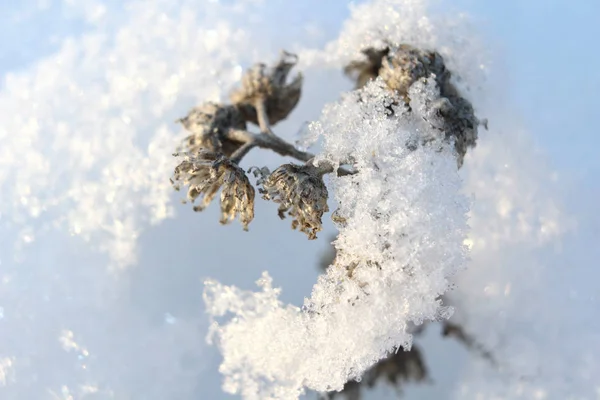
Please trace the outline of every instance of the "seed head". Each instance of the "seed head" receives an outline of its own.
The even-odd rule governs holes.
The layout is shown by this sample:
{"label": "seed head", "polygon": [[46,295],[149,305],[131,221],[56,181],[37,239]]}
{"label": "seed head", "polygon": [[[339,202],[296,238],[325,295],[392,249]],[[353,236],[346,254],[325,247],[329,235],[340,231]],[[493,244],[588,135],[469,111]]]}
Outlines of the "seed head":
{"label": "seed head", "polygon": [[303,79],[301,72],[288,84],[286,83],[288,75],[297,62],[297,55],[283,51],[279,60],[274,66],[268,67],[262,63],[256,64],[243,75],[241,87],[232,92],[230,97],[232,102],[239,107],[247,121],[258,124],[258,118],[255,105],[258,101],[264,101],[269,122],[273,125],[287,117],[297,104],[300,98]]}
{"label": "seed head", "polygon": [[442,56],[438,52],[422,50],[406,44],[394,46],[390,45],[382,49],[369,48],[362,51],[366,55],[366,60],[352,62],[345,68],[346,74],[354,78],[358,87],[365,85],[368,81],[380,76],[389,90],[396,92],[408,105],[410,101],[410,88],[416,83],[426,78],[434,79],[436,85],[439,89],[439,98],[427,104],[433,119],[428,120],[432,127],[442,131],[446,140],[453,140],[457,156],[457,166],[461,167],[468,148],[475,147],[478,135],[478,125],[482,124],[486,127],[486,122],[481,123],[475,116],[472,104],[459,94],[459,90],[450,82],[451,72],[447,70]]}
{"label": "seed head", "polygon": [[355,88],[358,89],[363,87],[370,81],[375,79],[379,76],[379,72],[382,66],[383,59],[389,52],[389,46],[382,49],[368,48],[362,50],[365,59],[350,62],[344,69],[344,73],[353,80],[355,81]]}
{"label": "seed head", "polygon": [[322,229],[322,215],[329,210],[327,203],[328,194],[326,186],[323,181],[322,176],[314,166],[308,165],[284,164],[278,168],[259,183],[263,185],[259,191],[264,199],[273,201],[280,204],[278,212],[280,218],[284,220],[286,212],[293,218],[292,229],[297,228],[308,236],[309,240],[316,239],[316,233]]}
{"label": "seed head", "polygon": [[231,128],[245,130],[246,128],[246,123],[239,109],[232,105],[222,105],[211,102],[207,102],[190,110],[187,116],[177,120],[192,134],[185,138],[182,147],[183,151],[195,152],[202,148],[206,149],[229,156],[243,144],[226,139],[226,131]]}
{"label": "seed head", "polygon": [[389,53],[382,60],[382,66],[378,73],[390,89],[400,94],[408,103],[408,90],[411,85],[419,79],[428,77],[433,74],[439,87],[445,86],[450,77],[450,73],[446,68],[442,56],[436,52],[422,50],[405,44],[390,49]]}
{"label": "seed head", "polygon": [[220,200],[221,212],[220,223],[226,224],[232,221],[238,214],[244,230],[248,230],[248,224],[254,219],[254,203],[255,191],[244,171],[239,166],[220,154],[206,150],[201,150],[194,154],[188,153],[176,154],[184,157],[183,161],[175,168],[174,175],[171,181],[177,191],[183,185],[189,186],[187,197],[193,204],[200,197],[200,203],[194,206],[194,211],[202,211],[208,206],[221,188],[221,195]]}

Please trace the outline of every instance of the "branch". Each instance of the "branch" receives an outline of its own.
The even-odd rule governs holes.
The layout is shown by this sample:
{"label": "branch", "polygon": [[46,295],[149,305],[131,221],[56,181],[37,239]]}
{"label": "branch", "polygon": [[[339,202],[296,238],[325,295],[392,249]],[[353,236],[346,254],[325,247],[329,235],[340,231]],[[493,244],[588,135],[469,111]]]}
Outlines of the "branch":
{"label": "branch", "polygon": [[261,98],[256,101],[255,104],[259,126],[262,132],[267,135],[275,136],[271,129],[270,125],[270,121],[266,109],[265,100]]}
{"label": "branch", "polygon": [[256,145],[255,141],[251,140],[246,142],[241,146],[230,156],[230,160],[238,165],[241,160],[252,148],[256,146]]}
{"label": "branch", "polygon": [[[264,133],[256,134],[245,130],[231,129],[227,132],[227,138],[245,144],[232,155],[232,159],[237,158],[234,162],[239,162],[243,156],[245,156],[252,147],[258,147],[264,149],[269,149],[282,156],[288,156],[304,162],[308,162],[316,156],[311,153],[299,150],[289,143],[279,137],[272,132],[268,126],[269,134]],[[337,172],[338,176],[352,175],[357,172],[339,166]],[[334,171],[333,165],[320,165],[319,168],[323,173],[330,173]]]}

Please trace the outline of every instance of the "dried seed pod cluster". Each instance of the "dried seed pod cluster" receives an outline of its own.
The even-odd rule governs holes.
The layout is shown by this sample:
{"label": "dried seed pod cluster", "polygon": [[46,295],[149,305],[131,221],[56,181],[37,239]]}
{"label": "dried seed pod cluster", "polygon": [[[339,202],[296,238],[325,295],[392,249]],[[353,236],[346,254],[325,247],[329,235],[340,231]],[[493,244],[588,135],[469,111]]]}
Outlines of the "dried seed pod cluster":
{"label": "dried seed pod cluster", "polygon": [[[298,74],[290,84],[286,82],[290,72],[297,62],[297,56],[284,51],[275,65],[269,67],[261,63],[250,68],[243,77],[241,86],[231,93],[231,106],[208,101],[191,110],[188,115],[178,120],[191,134],[185,138],[179,150],[184,158],[175,169],[172,183],[177,191],[184,185],[188,187],[187,199],[192,202],[199,201],[194,207],[194,211],[203,211],[221,189],[221,223],[227,224],[238,216],[246,231],[254,216],[254,189],[245,173],[237,164],[252,147],[267,147],[283,155],[289,155],[305,160],[313,156],[295,149],[292,145],[274,136],[269,127],[286,118],[298,103],[301,93],[302,75]],[[290,214],[295,217],[293,228],[298,227],[312,239],[321,227],[321,216],[327,209],[327,191],[320,176],[305,174],[298,175],[297,184],[287,193],[281,192],[282,197],[278,199],[285,211],[291,208]],[[261,126],[262,137],[246,131],[248,121]],[[278,185],[277,177],[283,169],[278,169],[273,177],[269,176],[267,180],[272,184]],[[275,187],[268,186],[271,194]],[[305,171],[312,171],[310,167],[305,167]]]}
{"label": "dried seed pod cluster", "polygon": [[322,228],[322,215],[329,210],[327,203],[328,193],[319,170],[311,165],[284,164],[278,168],[261,181],[262,187],[259,191],[264,199],[271,200],[280,204],[278,211],[280,218],[284,219],[286,214],[293,217],[292,228],[297,229],[306,234],[310,240],[315,239],[317,234]]}
{"label": "dried seed pod cluster", "polygon": [[187,197],[193,203],[199,199],[199,203],[194,206],[194,211],[203,211],[221,189],[220,199],[221,213],[220,223],[227,224],[238,216],[245,230],[249,229],[248,224],[254,219],[254,205],[255,191],[244,171],[239,166],[220,154],[206,150],[201,150],[193,154],[189,153],[180,154],[185,158],[175,169],[172,182],[177,191],[182,185],[189,186]]}
{"label": "dried seed pod cluster", "polygon": [[357,87],[361,87],[379,76],[384,81],[388,88],[401,96],[408,105],[410,102],[409,89],[416,81],[433,78],[440,92],[438,101],[431,103],[432,111],[439,117],[431,125],[444,132],[446,139],[454,141],[457,154],[457,163],[460,168],[468,148],[476,146],[478,126],[480,122],[476,117],[471,103],[462,96],[450,80],[452,74],[447,70],[442,56],[438,52],[422,50],[406,44],[395,46],[389,46],[383,49],[376,49],[370,48],[363,50],[365,60],[351,62],[345,69],[346,74],[356,81]]}
{"label": "dried seed pod cluster", "polygon": [[[288,84],[287,79],[298,59],[295,55],[283,51],[278,61],[270,67],[262,63],[254,65],[243,75],[240,87],[233,91],[230,97],[232,104],[228,105],[207,102],[193,109],[179,121],[191,134],[185,138],[181,148],[186,157],[175,170],[173,183],[177,190],[182,184],[189,185],[188,198],[192,202],[200,197],[200,203],[194,207],[195,212],[205,209],[219,190],[221,190],[221,223],[228,223],[238,214],[245,230],[253,217],[254,190],[244,171],[237,166],[240,159],[254,146],[268,147],[282,155],[290,155],[305,161],[313,156],[304,153],[300,157],[292,146],[274,136],[270,127],[288,116],[299,101],[303,79],[300,73]],[[433,78],[439,90],[439,97],[427,103],[427,122],[455,143],[459,167],[468,148],[476,145],[478,121],[470,103],[460,95],[450,81],[451,74],[446,68],[442,57],[438,52],[426,51],[405,44],[381,49],[365,49],[366,61],[352,62],[344,71],[355,78],[359,87],[379,76],[388,88],[398,94],[406,103],[407,112],[411,112],[410,89],[421,80]],[[286,213],[293,217],[292,227],[303,232],[312,240],[322,228],[321,216],[328,211],[327,190],[322,178],[324,172],[311,165],[283,164],[271,174],[262,169],[263,178],[259,182],[262,198],[279,203],[279,217],[284,218]],[[257,144],[256,135],[246,132],[248,122],[259,125],[262,131],[261,144]]]}

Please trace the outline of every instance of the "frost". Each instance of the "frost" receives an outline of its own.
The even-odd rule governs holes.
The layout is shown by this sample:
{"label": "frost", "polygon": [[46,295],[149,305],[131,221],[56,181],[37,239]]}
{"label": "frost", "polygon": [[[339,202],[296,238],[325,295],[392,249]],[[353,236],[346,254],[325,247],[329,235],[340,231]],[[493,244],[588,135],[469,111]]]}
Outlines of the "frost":
{"label": "frost", "polygon": [[[437,298],[448,289],[448,278],[464,265],[467,202],[459,192],[461,186],[451,145],[443,142],[438,131],[430,129],[419,112],[391,116],[387,108],[393,101],[377,81],[362,91],[346,95],[340,102],[326,107],[321,120],[311,127],[319,135],[323,135],[323,152],[316,157],[315,164],[324,159],[335,165],[352,160],[359,174],[331,179],[339,209],[337,213],[344,221],[335,245],[341,256],[318,282],[302,308],[285,305],[278,300],[279,289],[272,289],[272,280],[266,273],[258,283],[263,292],[246,292],[211,281],[207,282],[205,296],[208,312],[218,317],[232,312],[236,317],[225,323],[212,325],[224,358],[220,370],[226,376],[224,390],[252,399],[297,398],[307,388],[320,391],[340,390],[348,379],[358,378],[372,364],[400,346],[410,344],[411,336],[407,330],[408,325],[438,318],[447,313]],[[429,145],[405,146],[416,137],[434,138]],[[432,90],[415,90],[415,97],[424,101]]]}

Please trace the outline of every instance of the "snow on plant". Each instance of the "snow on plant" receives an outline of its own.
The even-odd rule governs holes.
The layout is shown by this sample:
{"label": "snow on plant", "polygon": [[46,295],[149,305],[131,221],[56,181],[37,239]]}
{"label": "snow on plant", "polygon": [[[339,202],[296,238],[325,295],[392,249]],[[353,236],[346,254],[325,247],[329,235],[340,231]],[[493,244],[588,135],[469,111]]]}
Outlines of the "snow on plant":
{"label": "snow on plant", "polygon": [[[187,184],[189,201],[205,193],[196,211],[203,211],[222,185],[216,174],[225,161],[239,173],[231,174],[231,185],[248,188],[235,194],[242,206],[236,212],[254,216],[253,201],[244,201],[250,188],[247,177],[238,166],[247,153],[257,147],[298,159],[306,164],[284,164],[272,173],[266,168],[251,168],[264,199],[279,202],[279,217],[293,216],[293,225],[313,240],[320,231],[329,196],[323,177],[329,175],[335,206],[332,217],[339,227],[335,262],[319,280],[302,308],[282,304],[267,272],[258,282],[263,291],[254,294],[210,280],[206,282],[205,298],[208,312],[217,318],[232,313],[233,318],[213,324],[211,338],[216,339],[224,357],[220,370],[225,376],[224,390],[251,398],[296,398],[307,389],[322,391],[341,390],[348,380],[359,379],[364,371],[392,351],[411,346],[409,326],[449,315],[450,309],[441,305],[440,297],[449,287],[448,279],[466,262],[465,240],[467,203],[460,193],[460,180],[457,173],[467,149],[476,145],[478,122],[471,103],[460,95],[440,53],[401,42],[392,37],[383,42],[383,50],[362,49],[370,60],[357,68],[376,72],[362,82],[367,86],[344,96],[340,102],[326,106],[320,121],[311,125],[311,132],[304,145],[322,140],[322,151],[316,155],[297,149],[274,134],[272,126],[286,118],[298,102],[302,80],[300,75],[289,84],[286,79],[298,58],[285,51],[274,65],[256,64],[243,76],[241,88],[233,92],[230,104],[213,104],[194,109],[181,122],[192,133],[181,146],[189,152],[175,170],[173,181],[177,189]],[[245,123],[257,124],[261,133],[253,133]],[[251,220],[241,218],[245,230]],[[233,218],[222,218],[221,223],[229,223]],[[215,152],[211,159],[201,155]]]}
{"label": "snow on plant", "polygon": [[433,78],[414,83],[409,91],[411,111],[380,81],[374,82],[362,90],[348,94],[338,103],[326,107],[321,120],[313,125],[314,139],[323,136],[323,151],[307,164],[317,168],[324,165],[331,171],[349,163],[356,173],[331,176],[337,207],[335,217],[341,233],[335,243],[340,256],[320,279],[302,308],[282,304],[278,299],[279,289],[274,289],[268,272],[257,282],[263,290],[254,294],[208,280],[205,295],[208,312],[217,317],[232,312],[236,317],[224,323],[213,323],[213,333],[225,358],[220,369],[225,375],[225,391],[257,399],[296,398],[307,388],[320,391],[340,390],[349,379],[359,378],[363,371],[390,352],[410,343],[409,324],[448,316],[449,310],[441,306],[439,296],[447,290],[449,277],[465,264],[466,200],[459,194],[460,182],[456,167],[456,156],[451,143],[424,119],[426,110],[422,105],[438,98],[440,93]]}

